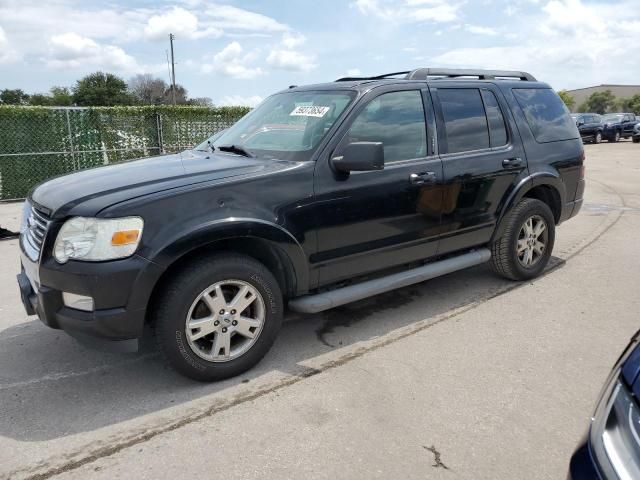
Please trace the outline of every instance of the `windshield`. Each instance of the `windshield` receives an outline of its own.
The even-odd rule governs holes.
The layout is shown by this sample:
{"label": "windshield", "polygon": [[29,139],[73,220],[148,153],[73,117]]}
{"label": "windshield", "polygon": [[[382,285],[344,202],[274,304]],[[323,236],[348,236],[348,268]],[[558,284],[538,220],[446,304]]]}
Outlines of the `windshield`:
{"label": "windshield", "polygon": [[610,114],[604,116],[603,119],[604,122],[618,122],[622,120],[623,116],[622,114]]}
{"label": "windshield", "polygon": [[302,161],[309,160],[322,139],[355,96],[353,91],[306,91],[302,92],[284,92],[271,96],[226,131],[217,133],[195,148],[199,150],[208,150],[209,142],[219,151],[234,154],[240,149],[255,157]]}

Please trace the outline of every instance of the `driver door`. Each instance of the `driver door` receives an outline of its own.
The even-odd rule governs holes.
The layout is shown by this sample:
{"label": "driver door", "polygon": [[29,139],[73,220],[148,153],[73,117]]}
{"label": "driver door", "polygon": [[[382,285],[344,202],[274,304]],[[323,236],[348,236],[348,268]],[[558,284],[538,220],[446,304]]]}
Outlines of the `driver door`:
{"label": "driver door", "polygon": [[[437,252],[442,196],[442,163],[432,150],[435,124],[429,91],[394,85],[373,90],[359,102],[317,161],[315,176],[315,213],[319,227],[317,231],[318,252],[310,258],[321,286],[386,268],[428,258]],[[349,143],[358,141],[383,142],[385,160],[384,169],[380,170],[344,173],[338,172],[332,167],[331,158],[338,156]]]}

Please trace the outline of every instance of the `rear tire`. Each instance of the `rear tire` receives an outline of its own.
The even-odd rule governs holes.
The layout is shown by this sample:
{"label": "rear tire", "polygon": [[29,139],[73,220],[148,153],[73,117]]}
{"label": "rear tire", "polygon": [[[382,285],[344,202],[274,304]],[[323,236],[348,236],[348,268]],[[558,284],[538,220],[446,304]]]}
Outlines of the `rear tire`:
{"label": "rear tire", "polygon": [[549,206],[540,200],[528,198],[523,198],[504,220],[506,222],[504,234],[493,243],[491,263],[495,272],[504,277],[511,280],[525,280],[537,277],[547,265],[553,249],[555,238],[555,219]]}
{"label": "rear tire", "polygon": [[215,381],[235,376],[251,368],[261,360],[271,347],[281,326],[283,313],[283,297],[278,283],[266,267],[251,257],[230,253],[203,256],[185,266],[165,285],[159,296],[153,312],[154,316],[156,340],[160,351],[171,366],[181,374],[199,381]]}

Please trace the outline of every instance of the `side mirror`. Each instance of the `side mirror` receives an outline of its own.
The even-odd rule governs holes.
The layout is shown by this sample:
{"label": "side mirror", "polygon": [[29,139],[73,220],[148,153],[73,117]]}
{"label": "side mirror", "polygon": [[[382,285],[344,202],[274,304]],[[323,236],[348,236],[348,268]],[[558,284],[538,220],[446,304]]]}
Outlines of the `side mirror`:
{"label": "side mirror", "polygon": [[579,119],[577,123],[578,126],[581,126],[585,124],[585,123],[584,119]]}
{"label": "side mirror", "polygon": [[384,151],[382,142],[354,142],[347,145],[342,152],[342,155],[336,156],[331,159],[331,163],[335,169],[341,172],[348,173],[352,171],[365,171],[382,170],[384,167]]}

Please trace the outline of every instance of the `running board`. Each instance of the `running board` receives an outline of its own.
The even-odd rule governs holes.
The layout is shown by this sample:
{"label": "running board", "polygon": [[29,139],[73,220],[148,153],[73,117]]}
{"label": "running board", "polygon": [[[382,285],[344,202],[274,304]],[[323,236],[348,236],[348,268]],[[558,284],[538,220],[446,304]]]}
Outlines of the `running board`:
{"label": "running board", "polygon": [[316,313],[382,293],[431,279],[486,262],[490,259],[491,253],[489,249],[484,248],[421,266],[413,269],[333,290],[311,295],[302,296],[289,301],[288,305],[291,310],[303,313]]}

